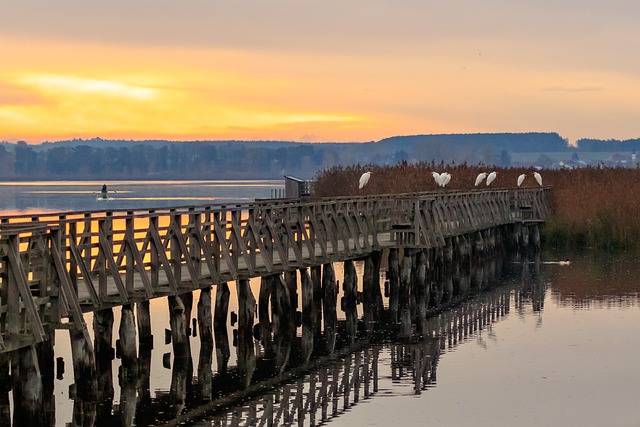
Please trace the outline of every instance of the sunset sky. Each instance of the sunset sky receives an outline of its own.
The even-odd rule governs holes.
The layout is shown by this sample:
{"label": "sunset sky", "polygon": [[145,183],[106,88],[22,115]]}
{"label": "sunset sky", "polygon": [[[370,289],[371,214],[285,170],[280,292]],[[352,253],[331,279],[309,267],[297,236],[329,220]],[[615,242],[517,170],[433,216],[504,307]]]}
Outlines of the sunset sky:
{"label": "sunset sky", "polygon": [[370,141],[396,135],[491,132],[557,132],[572,142],[579,138],[626,139],[640,137],[640,2],[635,0],[459,1],[406,0],[402,1],[361,0],[310,2],[301,1],[131,0],[88,1],[84,0],[19,0],[0,3],[0,140],[36,143],[78,137],[187,140],[202,139],[256,139],[306,141]]}

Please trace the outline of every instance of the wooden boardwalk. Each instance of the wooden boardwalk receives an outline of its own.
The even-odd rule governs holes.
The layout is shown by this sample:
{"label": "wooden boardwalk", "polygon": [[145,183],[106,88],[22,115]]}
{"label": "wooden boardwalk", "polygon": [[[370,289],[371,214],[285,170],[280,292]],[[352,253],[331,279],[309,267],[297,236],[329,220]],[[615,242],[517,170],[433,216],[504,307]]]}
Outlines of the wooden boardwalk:
{"label": "wooden boardwalk", "polygon": [[72,212],[0,218],[0,352],[6,352],[48,339],[50,328],[78,328],[86,331],[82,313],[178,294],[234,280],[277,274],[287,271],[363,257],[386,248],[433,248],[445,246],[447,239],[510,224],[545,222],[550,208],[550,188],[536,188],[484,190],[464,192],[439,192],[324,199],[279,199],[242,204],[197,206],[149,210]]}

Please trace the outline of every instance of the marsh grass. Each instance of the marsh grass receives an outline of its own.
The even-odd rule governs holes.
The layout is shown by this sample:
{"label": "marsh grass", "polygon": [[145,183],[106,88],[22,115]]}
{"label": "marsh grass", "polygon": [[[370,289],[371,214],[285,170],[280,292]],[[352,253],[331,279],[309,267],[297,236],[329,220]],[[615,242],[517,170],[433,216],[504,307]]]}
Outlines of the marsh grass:
{"label": "marsh grass", "polygon": [[[552,214],[543,228],[542,233],[545,245],[561,249],[592,247],[611,250],[640,249],[640,169],[604,168],[584,168],[573,170],[542,170],[543,185],[552,187]],[[404,162],[395,165],[385,166],[338,166],[319,172],[315,178],[314,195],[318,197],[400,193],[424,191],[442,191],[474,189],[475,178],[481,172],[497,171],[497,179],[491,184],[491,188],[515,187],[518,176],[522,173],[527,174],[522,187],[538,186],[533,177],[534,169],[504,168],[487,168],[482,166],[454,165],[427,163],[408,164]],[[445,190],[439,188],[431,175],[433,171],[450,173],[453,177]],[[367,170],[373,172],[369,182],[362,190],[358,189],[359,176]],[[480,187],[486,188],[484,181]]]}

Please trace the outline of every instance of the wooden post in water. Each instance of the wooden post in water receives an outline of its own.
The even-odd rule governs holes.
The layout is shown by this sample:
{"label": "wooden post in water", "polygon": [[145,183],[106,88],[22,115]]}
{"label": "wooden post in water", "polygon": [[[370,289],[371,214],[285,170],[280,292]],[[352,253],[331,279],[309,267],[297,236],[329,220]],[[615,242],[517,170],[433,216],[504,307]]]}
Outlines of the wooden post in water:
{"label": "wooden post in water", "polygon": [[357,279],[356,272],[353,260],[346,260],[343,267],[344,271],[343,289],[344,297],[344,304],[341,304],[344,311],[353,310],[356,306]]}
{"label": "wooden post in water", "polygon": [[336,304],[337,302],[337,286],[335,276],[335,272],[332,264],[328,263],[323,265],[322,283],[323,295],[324,332],[325,340],[329,354],[333,354],[335,347],[336,334],[335,331],[337,320]]}
{"label": "wooden post in water", "polygon": [[382,255],[382,251],[373,251],[365,258],[363,280],[363,310],[368,329],[373,326],[373,322],[378,321],[383,308],[383,301],[380,286],[380,266]]}
{"label": "wooden post in water", "polygon": [[136,315],[139,336],[138,339],[141,347],[146,346],[153,348],[153,337],[151,327],[150,300],[144,300],[136,303]]}
{"label": "wooden post in water", "polygon": [[212,317],[212,312],[211,308],[212,306],[211,287],[205,287],[201,289],[197,307],[198,329],[200,336],[201,343],[213,344]]}
{"label": "wooden post in water", "polygon": [[179,296],[184,306],[184,312],[186,327],[186,332],[187,336],[191,336],[192,333],[191,328],[191,314],[193,306],[193,292],[187,292],[185,293],[181,293]]}
{"label": "wooden post in water", "polygon": [[112,344],[113,326],[114,320],[113,309],[109,308],[108,309],[98,310],[93,313],[93,321],[94,341],[97,377],[97,400],[101,405],[100,409],[111,413],[111,405],[104,402],[111,402],[114,396],[113,378],[112,369],[112,361],[114,357],[114,350]]}
{"label": "wooden post in water", "polygon": [[412,281],[412,297],[413,297],[416,309],[416,322],[417,332],[423,335],[426,331],[426,314],[428,299],[428,293],[426,279],[427,261],[427,257],[424,250],[419,250],[416,254],[414,277]]}
{"label": "wooden post in water", "polygon": [[297,276],[297,270],[289,270],[284,273],[285,283],[287,287],[289,295],[290,301],[290,306],[293,311],[297,310],[298,306],[298,296],[297,289],[298,285]]}
{"label": "wooden post in water", "polygon": [[7,426],[11,425],[11,414],[9,394],[11,390],[12,380],[10,374],[10,366],[8,353],[0,353],[0,425]]}
{"label": "wooden post in water", "polygon": [[201,334],[201,348],[199,353],[198,372],[198,388],[199,396],[202,401],[211,401],[212,397],[212,383],[213,373],[212,371],[213,341],[204,341]]}
{"label": "wooden post in water", "polygon": [[322,308],[321,304],[322,298],[322,265],[318,265],[311,267],[311,278],[313,290],[313,320],[312,324],[314,325],[315,329],[315,335],[318,336],[320,335],[322,327]]}
{"label": "wooden post in water", "polygon": [[55,411],[54,383],[55,379],[55,364],[54,343],[55,339],[54,330],[49,330],[49,339],[35,345],[38,360],[38,364],[40,368],[43,393],[43,397],[44,421],[46,425],[52,425],[54,419]]}
{"label": "wooden post in water", "polygon": [[537,224],[532,224],[530,227],[530,232],[531,236],[530,240],[534,249],[535,252],[539,252],[541,248],[541,239],[539,227]]}
{"label": "wooden post in water", "polygon": [[304,269],[300,269],[301,284],[302,302],[302,314],[303,320],[306,319],[311,323],[313,319],[314,292],[312,279],[309,274],[307,268],[302,268]]}
{"label": "wooden post in water", "polygon": [[272,285],[271,308],[273,328],[274,335],[280,334],[282,330],[287,330],[292,320],[292,316],[290,302],[291,301],[288,288],[283,283],[281,275],[272,275]]}
{"label": "wooden post in water", "polygon": [[279,373],[284,372],[289,360],[291,345],[291,337],[293,326],[292,312],[288,290],[284,283],[281,275],[273,275],[272,310],[273,331],[274,335],[273,348],[275,355],[275,365]]}
{"label": "wooden post in water", "polygon": [[240,279],[237,283],[237,288],[239,308],[238,323],[238,369],[243,379],[243,385],[247,388],[250,384],[256,364],[253,342],[253,327],[256,302],[251,290],[249,280],[247,279]]}
{"label": "wooden post in water", "polygon": [[412,257],[406,250],[401,262],[400,275],[400,282],[398,296],[399,317],[400,325],[399,337],[404,339],[411,337],[411,327],[410,294],[412,271]]}
{"label": "wooden post in water", "polygon": [[302,347],[305,363],[309,362],[313,350],[314,334],[313,322],[314,320],[314,292],[312,280],[306,268],[300,270],[302,299]]}
{"label": "wooden post in water", "polygon": [[398,289],[400,272],[398,254],[398,249],[394,248],[389,249],[388,264],[388,268],[389,268],[387,277],[389,281],[389,309],[392,321],[397,321],[398,311]]}
{"label": "wooden post in water", "polygon": [[97,394],[97,383],[95,355],[91,343],[86,340],[84,332],[74,328],[69,330],[70,336],[75,381],[76,395],[79,401],[86,402],[94,402]]}
{"label": "wooden post in water", "polygon": [[11,352],[11,375],[13,391],[14,413],[13,425],[38,426],[44,423],[43,393],[42,384],[35,346],[27,346]]}
{"label": "wooden post in water", "polygon": [[172,341],[175,358],[184,357],[189,357],[188,345],[187,328],[185,312],[185,308],[180,296],[169,296],[168,300],[170,315],[170,324]]}
{"label": "wooden post in water", "polygon": [[346,325],[349,342],[351,343],[355,341],[355,337],[357,330],[357,314],[356,310],[357,304],[357,276],[353,260],[348,260],[344,262],[344,272],[343,289],[344,295],[341,305],[346,317]]}
{"label": "wooden post in water", "polygon": [[217,363],[217,368],[218,372],[226,372],[230,354],[230,349],[227,328],[228,310],[230,293],[229,288],[227,283],[222,283],[217,285],[216,290],[216,301],[214,315],[214,332]]}
{"label": "wooden post in water", "polygon": [[119,329],[119,337],[120,349],[123,371],[128,374],[134,374],[135,372],[137,357],[137,341],[134,311],[132,304],[126,304],[122,306],[121,313],[121,317]]}

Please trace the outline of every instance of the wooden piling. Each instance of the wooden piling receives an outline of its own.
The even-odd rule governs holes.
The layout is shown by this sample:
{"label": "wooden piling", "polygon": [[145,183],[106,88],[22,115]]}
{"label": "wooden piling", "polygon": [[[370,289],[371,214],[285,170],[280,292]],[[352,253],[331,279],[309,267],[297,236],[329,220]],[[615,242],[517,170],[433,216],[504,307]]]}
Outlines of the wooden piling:
{"label": "wooden piling", "polygon": [[211,339],[207,340],[203,338],[201,333],[201,348],[199,354],[198,371],[197,375],[198,379],[198,394],[201,401],[209,402],[212,398],[212,391],[213,393],[212,385],[213,373],[212,369],[213,353],[213,343]]}
{"label": "wooden piling", "polygon": [[335,330],[337,322],[337,314],[336,310],[337,296],[337,286],[334,269],[332,264],[328,263],[323,265],[322,281],[323,297],[323,318],[325,343],[328,353],[332,355],[335,348],[336,338]]}
{"label": "wooden piling", "polygon": [[253,326],[255,315],[255,310],[256,302],[251,290],[249,280],[247,279],[240,279],[237,283],[237,290],[239,307],[238,326],[238,368],[245,387],[249,386],[255,369],[256,363],[253,342]]}
{"label": "wooden piling", "polygon": [[11,425],[11,411],[9,395],[12,387],[12,380],[10,374],[10,362],[8,353],[0,353],[0,425],[7,426]]}
{"label": "wooden piling", "polygon": [[411,337],[411,324],[410,297],[412,270],[412,255],[405,253],[401,261],[400,276],[400,281],[398,291],[398,302],[400,326],[399,337],[405,339]]}
{"label": "wooden piling", "polygon": [[357,277],[355,267],[352,260],[348,260],[344,262],[343,301],[342,308],[345,314],[346,320],[347,339],[349,343],[353,343],[355,340],[357,329],[357,294]]}
{"label": "wooden piling", "polygon": [[201,343],[212,344],[213,343],[212,318],[212,306],[211,287],[206,287],[201,289],[197,307],[198,329],[200,336]]}
{"label": "wooden piling", "polygon": [[382,251],[374,251],[365,258],[364,266],[363,285],[363,311],[367,324],[367,328],[373,327],[373,322],[380,320],[380,314],[383,309],[383,301],[380,286],[380,267],[382,256]]}
{"label": "wooden piling", "polygon": [[133,371],[135,369],[137,357],[137,349],[135,319],[133,308],[131,304],[122,305],[119,332],[120,352],[122,361],[122,365],[125,369]]}
{"label": "wooden piling", "polygon": [[151,326],[150,301],[146,300],[147,301],[141,301],[136,303],[136,315],[138,330],[138,339],[141,346],[149,346],[153,349],[153,338]]}
{"label": "wooden piling", "polygon": [[114,350],[112,345],[113,327],[114,320],[113,309],[109,308],[94,312],[93,319],[94,343],[96,363],[97,385],[97,416],[111,414],[114,395],[113,377],[112,362],[114,358]]}
{"label": "wooden piling", "polygon": [[355,266],[353,260],[346,260],[343,264],[344,274],[343,285],[343,289],[344,299],[345,303],[343,308],[346,312],[346,310],[353,310],[356,305],[357,279]]}
{"label": "wooden piling", "polygon": [[312,322],[313,317],[314,292],[312,279],[309,274],[307,268],[300,270],[301,283],[302,303],[302,313],[303,319],[307,319],[308,322]]}
{"label": "wooden piling", "polygon": [[97,393],[96,358],[91,342],[87,341],[83,331],[76,329],[69,329],[73,363],[76,394],[78,399],[87,402],[95,402]]}
{"label": "wooden piling", "polygon": [[32,426],[43,425],[44,421],[43,393],[41,376],[36,353],[35,346],[28,346],[13,351],[11,355],[11,374],[13,392],[14,414],[13,425],[27,425]]}
{"label": "wooden piling", "polygon": [[43,417],[45,425],[52,425],[55,415],[55,399],[54,395],[55,365],[54,343],[55,341],[54,332],[52,329],[49,333],[50,337],[49,339],[35,345],[38,363],[40,369],[43,393],[43,400],[42,404],[44,412]]}
{"label": "wooden piling", "polygon": [[398,314],[398,291],[400,271],[398,253],[398,249],[394,248],[389,249],[388,263],[389,268],[387,277],[389,281],[389,309],[392,321],[396,321]]}
{"label": "wooden piling", "polygon": [[216,302],[214,314],[214,334],[216,351],[217,367],[218,372],[226,372],[230,354],[229,337],[228,339],[227,325],[229,301],[230,293],[229,288],[227,283],[222,283],[217,285],[216,290]]}
{"label": "wooden piling", "polygon": [[298,295],[297,290],[298,286],[297,275],[297,270],[288,270],[290,271],[285,271],[284,276],[285,283],[287,287],[289,295],[290,301],[290,306],[293,311],[297,310],[298,306]]}
{"label": "wooden piling", "polygon": [[190,356],[187,332],[187,322],[185,314],[185,307],[180,297],[181,296],[169,296],[168,299],[170,318],[170,325],[174,356],[177,358]]}

